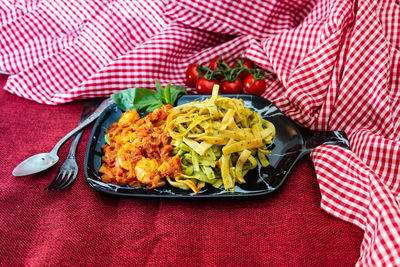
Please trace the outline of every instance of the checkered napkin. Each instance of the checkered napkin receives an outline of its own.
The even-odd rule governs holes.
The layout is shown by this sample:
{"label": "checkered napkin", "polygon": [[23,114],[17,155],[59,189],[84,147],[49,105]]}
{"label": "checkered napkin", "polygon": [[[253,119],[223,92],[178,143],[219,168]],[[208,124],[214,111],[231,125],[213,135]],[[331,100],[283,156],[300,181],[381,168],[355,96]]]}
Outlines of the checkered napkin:
{"label": "checkered napkin", "polygon": [[365,232],[357,265],[400,265],[400,84],[400,3],[396,0],[316,0],[214,1],[192,0],[159,1],[41,0],[22,1],[0,0],[0,71],[11,73],[4,89],[19,96],[46,104],[59,104],[82,98],[108,96],[113,92],[132,87],[154,87],[155,77],[163,84],[172,83],[184,85],[185,70],[190,63],[206,62],[220,55],[244,56],[275,75],[267,79],[268,88],[263,96],[271,100],[286,114],[301,125],[316,130],[343,130],[349,135],[352,151],[335,146],[325,145],[317,148],[310,154],[315,166],[322,197],[321,206],[326,212],[361,227]]}

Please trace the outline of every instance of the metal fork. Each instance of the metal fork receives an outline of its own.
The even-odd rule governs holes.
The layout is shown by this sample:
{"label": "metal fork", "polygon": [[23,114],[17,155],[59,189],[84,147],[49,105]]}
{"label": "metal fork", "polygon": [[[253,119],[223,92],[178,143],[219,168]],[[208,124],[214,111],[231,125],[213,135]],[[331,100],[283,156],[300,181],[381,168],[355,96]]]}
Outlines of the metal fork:
{"label": "metal fork", "polygon": [[[84,129],[80,130],[75,136],[70,148],[67,158],[64,163],[60,168],[57,173],[54,179],[48,187],[44,188],[44,190],[61,190],[66,188],[72,184],[76,179],[78,172],[78,166],[75,159],[75,152],[81,136],[84,130]],[[80,122],[84,121],[94,110],[98,106],[99,102],[98,100],[91,100],[83,104],[82,112]]]}

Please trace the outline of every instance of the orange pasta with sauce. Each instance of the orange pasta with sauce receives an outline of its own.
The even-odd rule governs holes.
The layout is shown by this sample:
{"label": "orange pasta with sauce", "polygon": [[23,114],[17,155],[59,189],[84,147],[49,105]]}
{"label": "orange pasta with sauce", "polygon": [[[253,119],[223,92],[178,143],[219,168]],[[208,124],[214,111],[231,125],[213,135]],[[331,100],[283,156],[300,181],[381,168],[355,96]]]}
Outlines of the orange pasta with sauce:
{"label": "orange pasta with sauce", "polygon": [[150,113],[141,119],[136,110],[130,110],[123,113],[118,122],[112,124],[106,132],[109,137],[109,143],[102,147],[104,154],[102,158],[103,163],[99,171],[102,175],[103,182],[135,187],[144,185],[149,189],[161,186],[165,184],[164,178],[171,178],[176,179],[181,176],[182,172],[179,156],[172,156],[172,146],[170,143],[171,138],[169,134],[165,129],[169,111],[173,107],[169,105],[165,105]]}

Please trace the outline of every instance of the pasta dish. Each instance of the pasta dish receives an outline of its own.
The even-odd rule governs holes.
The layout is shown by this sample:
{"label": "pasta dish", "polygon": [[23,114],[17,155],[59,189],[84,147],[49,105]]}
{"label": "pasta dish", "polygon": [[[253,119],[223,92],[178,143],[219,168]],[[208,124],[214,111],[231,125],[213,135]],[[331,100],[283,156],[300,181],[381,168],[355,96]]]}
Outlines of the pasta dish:
{"label": "pasta dish", "polygon": [[106,133],[109,137],[108,143],[103,148],[103,163],[99,171],[104,182],[122,185],[156,187],[166,184],[186,190],[192,190],[196,195],[206,184],[229,191],[233,191],[236,183],[245,183],[245,176],[248,171],[257,167],[259,161],[264,168],[269,164],[267,156],[271,151],[267,149],[272,142],[275,135],[275,126],[270,122],[261,118],[260,114],[244,106],[243,100],[218,96],[218,86],[215,86],[211,97],[202,102],[192,102],[176,107],[165,105],[155,110],[141,119],[135,110],[124,112],[118,122],[111,125]]}

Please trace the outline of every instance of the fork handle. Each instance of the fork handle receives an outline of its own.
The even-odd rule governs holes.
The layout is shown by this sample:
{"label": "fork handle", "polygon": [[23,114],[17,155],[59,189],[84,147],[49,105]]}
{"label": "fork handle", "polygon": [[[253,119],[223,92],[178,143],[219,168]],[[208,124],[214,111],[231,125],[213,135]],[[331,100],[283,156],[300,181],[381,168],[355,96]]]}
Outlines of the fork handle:
{"label": "fork handle", "polygon": [[71,159],[75,158],[75,152],[81,136],[82,136],[84,130],[83,129],[77,133],[76,134],[72,142],[67,158],[73,158]]}
{"label": "fork handle", "polygon": [[104,100],[92,114],[86,119],[82,122],[74,129],[62,138],[55,146],[50,153],[57,154],[58,151],[60,147],[74,135],[81,130],[98,118],[103,111],[112,104],[114,103],[112,99],[108,98],[108,99]]}

